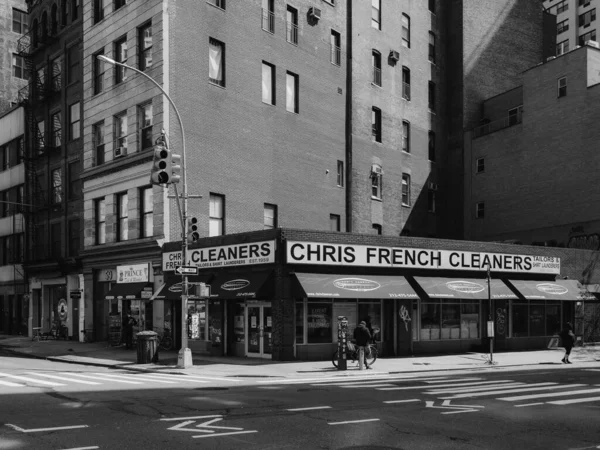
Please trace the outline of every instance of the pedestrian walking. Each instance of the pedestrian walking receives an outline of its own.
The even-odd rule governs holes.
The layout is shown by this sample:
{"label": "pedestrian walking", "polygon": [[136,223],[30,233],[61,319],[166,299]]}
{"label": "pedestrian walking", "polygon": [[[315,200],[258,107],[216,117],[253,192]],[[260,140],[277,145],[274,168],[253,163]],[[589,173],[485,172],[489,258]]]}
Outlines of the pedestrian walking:
{"label": "pedestrian walking", "polygon": [[372,336],[367,327],[365,321],[361,321],[359,325],[355,328],[354,333],[354,337],[358,350],[359,370],[363,370],[363,362],[366,369],[371,369],[367,363],[366,354],[366,348],[371,340]]}
{"label": "pedestrian walking", "polygon": [[573,328],[571,322],[566,322],[565,326],[559,334],[562,341],[562,345],[565,349],[565,355],[562,360],[563,363],[570,364],[569,358],[570,354],[575,342],[575,336],[573,332]]}
{"label": "pedestrian walking", "polygon": [[131,315],[131,311],[128,311],[124,326],[125,330],[125,338],[126,348],[131,350],[132,346],[133,334],[133,327],[137,324],[137,320]]}

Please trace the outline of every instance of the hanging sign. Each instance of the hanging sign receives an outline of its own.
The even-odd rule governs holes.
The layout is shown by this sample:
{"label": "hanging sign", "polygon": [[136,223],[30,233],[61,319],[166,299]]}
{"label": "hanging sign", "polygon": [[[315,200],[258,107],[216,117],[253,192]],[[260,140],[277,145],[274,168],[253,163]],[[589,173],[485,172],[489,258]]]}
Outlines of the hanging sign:
{"label": "hanging sign", "polygon": [[128,283],[149,282],[149,263],[145,263],[143,264],[134,264],[121,266],[117,266],[117,283]]}

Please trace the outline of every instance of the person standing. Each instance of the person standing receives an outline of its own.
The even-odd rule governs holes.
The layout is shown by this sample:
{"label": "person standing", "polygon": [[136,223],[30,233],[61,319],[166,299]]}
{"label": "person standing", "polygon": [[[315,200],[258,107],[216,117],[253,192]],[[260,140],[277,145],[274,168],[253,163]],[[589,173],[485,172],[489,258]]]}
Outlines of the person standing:
{"label": "person standing", "polygon": [[125,320],[125,337],[126,349],[131,349],[133,345],[132,346],[133,332],[133,328],[137,323],[136,319],[131,315],[131,311],[128,311],[127,316]]}
{"label": "person standing", "polygon": [[370,369],[366,359],[366,346],[368,346],[372,338],[371,334],[367,328],[365,321],[361,321],[359,325],[355,328],[354,333],[354,337],[358,350],[359,370],[363,370],[363,362],[366,369]]}
{"label": "person standing", "polygon": [[562,341],[562,345],[565,349],[565,355],[562,360],[562,362],[568,364],[573,364],[569,360],[570,354],[575,342],[575,336],[573,332],[573,328],[571,322],[566,322],[565,326],[559,335]]}

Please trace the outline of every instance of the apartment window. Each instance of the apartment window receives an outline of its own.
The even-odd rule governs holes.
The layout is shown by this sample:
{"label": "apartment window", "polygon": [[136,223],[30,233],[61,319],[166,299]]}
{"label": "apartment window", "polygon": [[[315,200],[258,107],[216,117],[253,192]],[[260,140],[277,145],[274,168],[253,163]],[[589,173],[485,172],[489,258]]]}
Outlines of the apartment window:
{"label": "apartment window", "polygon": [[380,224],[372,224],[372,228],[375,232],[376,235],[382,235],[382,225]]}
{"label": "apartment window", "polygon": [[94,95],[98,94],[103,91],[104,66],[104,62],[98,59],[98,56],[103,55],[103,51],[99,51],[92,56],[93,60],[93,69],[92,67],[93,72],[92,77],[93,75],[93,91]]}
{"label": "apartment window", "polygon": [[295,113],[299,113],[299,76],[291,72],[286,72],[286,110]]}
{"label": "apartment window", "polygon": [[373,107],[372,110],[372,134],[375,141],[381,143],[382,141],[382,132],[381,111],[379,108]]}
{"label": "apartment window", "polygon": [[16,33],[22,34],[26,34],[29,30],[28,25],[28,15],[27,13],[13,7],[12,12],[12,31]]}
{"label": "apartment window", "polygon": [[51,74],[51,89],[55,92],[59,92],[62,87],[62,57],[57,57],[52,61],[51,66],[52,73]]}
{"label": "apartment window", "polygon": [[222,9],[226,9],[226,5],[225,1],[227,0],[208,0],[208,3],[213,5],[217,7]]}
{"label": "apartment window", "polygon": [[579,45],[582,46],[586,44],[586,42],[592,40],[592,41],[596,41],[596,30],[593,30],[589,32],[584,34],[579,37]]}
{"label": "apartment window", "polygon": [[559,56],[569,51],[569,41],[568,39],[558,43],[556,46],[556,55]]}
{"label": "apartment window", "polygon": [[407,121],[403,121],[402,124],[402,151],[409,153],[410,153],[410,123]]}
{"label": "apartment window", "polygon": [[151,103],[139,106],[139,116],[138,120],[140,135],[141,149],[144,150],[153,147],[153,141],[152,137],[153,127],[153,107]]}
{"label": "apartment window", "polygon": [[126,0],[114,0],[114,8],[113,6],[114,11],[115,11],[126,5]]}
{"label": "apartment window", "polygon": [[152,66],[152,28],[151,23],[143,26],[138,30],[139,42],[139,69],[143,71]]}
{"label": "apartment window", "polygon": [[37,135],[35,140],[37,145],[38,154],[42,154],[44,152],[45,148],[45,121],[42,120],[37,123]]}
{"label": "apartment window", "polygon": [[429,61],[435,64],[436,62],[436,37],[434,33],[433,32],[429,32]]}
{"label": "apartment window", "polygon": [[16,78],[26,80],[30,79],[25,66],[23,57],[13,54],[12,57],[12,75]]}
{"label": "apartment window", "polygon": [[435,191],[430,189],[429,191],[428,189],[428,212],[431,213],[435,213],[436,211],[436,193]]}
{"label": "apartment window", "polygon": [[212,38],[209,38],[209,82],[224,87],[225,87],[225,44]]}
{"label": "apartment window", "polygon": [[275,96],[275,66],[272,65],[263,61],[262,66],[262,99],[263,103],[274,105],[276,101]]}
{"label": "apartment window", "polygon": [[428,136],[428,157],[429,161],[434,162],[436,161],[436,133],[433,131],[429,131]]}
{"label": "apartment window", "polygon": [[588,7],[591,1],[592,0],[579,0],[578,4],[580,5],[578,6]]}
{"label": "apartment window", "polygon": [[376,50],[372,50],[372,58],[373,76],[372,83],[378,86],[382,86],[381,60],[381,54]]}
{"label": "apartment window", "polygon": [[568,30],[569,28],[568,19],[566,19],[558,23],[557,24],[557,35],[562,33]]}
{"label": "apartment window", "polygon": [[372,19],[371,23],[373,28],[380,30],[381,30],[381,0],[372,0]]}
{"label": "apartment window", "polygon": [[140,221],[140,237],[142,238],[153,237],[153,191],[152,187],[141,188],[140,193],[141,206],[140,210],[141,214]]}
{"label": "apartment window", "polygon": [[430,81],[429,80],[428,87],[428,106],[431,111],[436,111],[436,86],[434,82]]}
{"label": "apartment window", "polygon": [[82,197],[81,181],[80,177],[81,169],[81,164],[80,160],[79,160],[68,163],[68,199],[70,200]]}
{"label": "apartment window", "polygon": [[72,21],[73,21],[77,20],[78,16],[79,8],[80,4],[80,0],[71,0],[71,11]]}
{"label": "apartment window", "polygon": [[477,202],[475,206],[476,206],[475,215],[476,218],[484,218],[485,210],[485,206],[484,202]]}
{"label": "apartment window", "polygon": [[50,124],[50,146],[58,149],[61,145],[62,137],[62,130],[61,111],[52,114]]}
{"label": "apartment window", "polygon": [[334,214],[330,214],[330,231],[336,232],[340,232],[341,231],[340,220],[340,215]]}
{"label": "apartment window", "polygon": [[563,97],[567,95],[567,77],[563,77],[558,79],[557,94],[558,98]]}
{"label": "apartment window", "polygon": [[62,254],[62,250],[63,244],[62,246],[61,231],[61,223],[55,223],[51,225],[50,231],[51,235],[51,243],[50,247],[51,249],[51,253],[53,257],[60,257]]}
{"label": "apartment window", "polygon": [[69,124],[70,122],[69,136],[70,140],[80,139],[80,103],[76,102],[70,106],[69,113],[70,111],[69,118],[70,116]]}
{"label": "apartment window", "polygon": [[591,10],[584,13],[579,16],[579,26],[582,27],[587,27],[591,25],[591,22],[595,21],[596,17],[596,10],[595,8]]}
{"label": "apartment window", "polygon": [[68,224],[69,242],[69,247],[68,254],[70,257],[79,256],[80,238],[80,220],[71,220]]}
{"label": "apartment window", "polygon": [[337,186],[339,187],[343,187],[344,185],[344,165],[343,161],[338,160],[337,163]]}
{"label": "apartment window", "polygon": [[568,0],[564,0],[562,1],[556,5],[556,15],[557,15],[568,10],[569,7]]}
{"label": "apartment window", "polygon": [[16,198],[17,206],[16,204],[17,212],[23,212],[25,209],[23,204],[25,199],[24,192],[24,185],[21,185],[17,187],[16,192]]}
{"label": "apartment window", "polygon": [[298,45],[298,10],[288,5],[287,7],[286,20],[287,27],[286,30],[286,34],[287,42]]}
{"label": "apartment window", "polygon": [[52,203],[56,205],[62,203],[63,196],[62,185],[62,172],[60,168],[58,168],[51,171],[52,189]]}
{"label": "apartment window", "polygon": [[428,8],[431,13],[435,14],[436,10],[436,7],[435,0],[428,0]]}
{"label": "apartment window", "polygon": [[402,97],[405,99],[410,101],[411,97],[411,80],[410,69],[406,66],[402,67]]}
{"label": "apartment window", "polygon": [[[120,148],[127,149],[127,130],[128,126],[127,119],[127,113],[126,111],[114,117],[114,137],[115,135],[114,147],[115,149]],[[126,152],[122,151],[121,153],[123,154]]]}
{"label": "apartment window", "polygon": [[383,173],[382,169],[380,165],[375,164],[372,166],[371,175],[372,190],[371,194],[372,198],[378,199],[382,199],[382,184],[383,180],[382,179]]}
{"label": "apartment window", "polygon": [[0,217],[8,217],[9,213],[9,205],[10,207],[9,199],[9,195],[8,191],[0,191],[0,210],[1,214]]}
{"label": "apartment window", "polygon": [[97,245],[106,243],[106,219],[105,198],[95,200],[95,227],[96,237],[95,235]]}
{"label": "apartment window", "polygon": [[331,63],[337,65],[341,65],[341,34],[334,30],[331,30],[330,44],[331,48]]}
{"label": "apartment window", "polygon": [[[127,62],[127,44],[126,37],[125,37],[115,42],[114,49],[115,61],[126,64]],[[118,84],[126,80],[127,76],[127,69],[124,67],[116,65],[115,68],[115,84]]]}
{"label": "apartment window", "polygon": [[94,0],[93,3],[93,23],[96,24],[102,20],[103,20],[104,16],[104,0]]}
{"label": "apartment window", "polygon": [[272,229],[277,228],[277,206],[272,204],[264,203],[264,224],[263,229]]}
{"label": "apartment window", "polygon": [[478,158],[476,161],[476,173],[483,173],[485,170],[485,159],[483,158]]}
{"label": "apartment window", "polygon": [[128,195],[125,191],[125,193],[121,193],[116,196],[117,204],[117,231],[116,235],[117,241],[124,241],[128,240]]}
{"label": "apartment window", "polygon": [[68,17],[67,8],[67,0],[61,0],[60,8],[61,12],[61,27],[64,28],[67,24],[67,15]]}
{"label": "apartment window", "polygon": [[274,33],[274,0],[262,0],[262,29],[271,33]]}
{"label": "apartment window", "polygon": [[403,206],[411,207],[411,178],[409,174],[403,173],[402,176],[401,199],[402,205]]}
{"label": "apartment window", "polygon": [[522,106],[518,106],[518,107],[508,110],[508,125],[511,126],[521,123],[522,119]]}
{"label": "apartment window", "polygon": [[216,194],[210,194],[209,219],[209,236],[219,236],[224,234],[224,196]]}
{"label": "apartment window", "polygon": [[406,14],[402,14],[402,45],[407,48],[410,48],[410,17]]}
{"label": "apartment window", "polygon": [[1,146],[0,149],[0,170],[3,171],[7,170],[10,166],[9,165],[9,150],[7,146]]}
{"label": "apartment window", "polygon": [[105,161],[105,156],[104,133],[104,120],[93,125],[92,130],[92,144],[94,149],[95,161],[95,165],[102,165]]}

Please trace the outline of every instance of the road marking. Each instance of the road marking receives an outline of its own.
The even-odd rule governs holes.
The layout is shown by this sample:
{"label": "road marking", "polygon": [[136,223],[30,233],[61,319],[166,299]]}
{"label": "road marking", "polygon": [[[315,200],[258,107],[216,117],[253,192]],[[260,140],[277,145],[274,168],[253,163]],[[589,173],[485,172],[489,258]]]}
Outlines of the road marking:
{"label": "road marking", "polygon": [[5,424],[5,425],[14,429],[21,432],[26,433],[42,432],[49,431],[55,431],[73,429],[86,428],[89,426],[87,425],[65,426],[61,427],[44,428],[32,429],[24,429],[15,425],[11,424]]}
{"label": "road marking", "polygon": [[210,377],[195,375],[186,375],[180,378],[187,379],[196,379],[200,381],[204,380],[223,381],[234,382],[236,383],[241,382],[244,380],[240,380],[228,378]]}
{"label": "road marking", "polygon": [[0,373],[0,376],[9,377],[7,378],[12,378],[23,381],[27,381],[32,383],[45,385],[52,386],[66,386],[63,384],[41,380],[37,380],[27,377],[19,376],[15,375],[11,375],[3,373]]}
{"label": "road marking", "polygon": [[566,400],[564,400],[552,401],[546,403],[557,405],[563,405],[581,403],[600,401],[600,397],[594,397],[590,398],[574,399]]}
{"label": "road marking", "polygon": [[463,398],[483,396],[498,395],[525,392],[546,390],[561,389],[573,387],[587,386],[583,384],[561,385],[555,385],[555,383],[540,383],[536,385],[544,384],[548,384],[549,386],[540,387],[536,387],[530,388],[531,387],[494,391],[470,393],[457,394],[451,397],[443,397],[443,399],[450,399]]}
{"label": "road marking", "polygon": [[[278,383],[292,384],[299,383],[308,383],[312,382],[314,383],[327,382],[338,381],[336,382],[349,381],[354,381],[363,379],[383,377],[390,377],[390,375],[386,373],[382,373],[380,374],[372,372],[368,374],[346,375],[342,375],[331,377],[309,378],[301,379],[291,378],[287,379],[267,380],[257,380],[256,383],[267,383],[271,384]],[[410,378],[416,378],[415,376]]]}
{"label": "road marking", "polygon": [[513,405],[516,407],[526,407],[531,406],[542,405],[545,403],[543,402],[539,402],[535,403],[526,404],[518,405]]}
{"label": "road marking", "polygon": [[472,412],[477,412],[484,408],[484,406],[476,405],[452,405],[450,399],[445,399],[440,406],[435,406],[435,401],[426,401],[426,408],[449,409],[455,409],[455,411],[445,411],[440,414],[454,414]]}
{"label": "road marking", "polygon": [[74,379],[70,378],[59,377],[59,376],[41,373],[28,372],[28,374],[32,375],[45,377],[55,379],[72,382],[77,383],[92,385],[100,385],[101,383]]}
{"label": "road marking", "polygon": [[383,401],[383,403],[389,404],[402,403],[415,402],[419,402],[422,400],[418,399],[406,399],[404,400],[397,400],[387,401]]}
{"label": "road marking", "polygon": [[176,381],[186,381],[200,383],[206,383],[209,381],[192,379],[188,377],[178,376],[173,376],[158,374],[146,374],[142,375],[146,378],[151,379],[164,379]]}
{"label": "road marking", "polygon": [[425,383],[435,384],[436,383],[444,383],[450,381],[454,382],[473,381],[480,380],[483,378],[477,377],[475,378],[463,378],[448,380],[447,380],[425,381]]}
{"label": "road marking", "polygon": [[210,434],[202,435],[192,436],[192,438],[201,438],[216,437],[234,435],[242,434],[255,433],[259,431],[257,430],[248,430],[246,431],[240,431],[224,433],[214,434]]}
{"label": "road marking", "polygon": [[428,377],[424,378],[414,377],[398,377],[390,376],[388,377],[378,377],[377,379],[369,380],[347,380],[335,382],[330,382],[314,383],[311,385],[318,386],[340,386],[350,384],[366,384],[380,382],[384,381],[389,382],[408,382],[418,380],[418,381],[433,380],[438,380],[447,378],[445,377]]}
{"label": "road marking", "polygon": [[[135,380],[148,381],[157,383],[168,384],[177,384],[177,382],[168,380],[164,380],[157,378],[144,376],[134,375],[130,378],[132,378]],[[126,375],[116,375],[118,376],[122,376],[126,377]]]}
{"label": "road marking", "polygon": [[16,383],[8,382],[9,381],[4,381],[0,380],[0,385],[3,385],[11,387],[25,387],[25,385]]}
{"label": "road marking", "polygon": [[331,409],[331,407],[329,406],[319,406],[315,407],[311,407],[299,408],[287,409],[287,411],[294,412],[299,411],[316,410],[327,409]]}
{"label": "road marking", "polygon": [[[256,433],[259,430],[243,430],[243,428],[212,425],[213,423],[222,421],[223,419],[222,415],[212,415],[208,416],[201,416],[182,418],[159,419],[162,421],[180,421],[181,423],[166,429],[172,431],[184,431],[198,433],[206,433],[202,435],[191,436],[193,438],[216,437],[222,436],[226,436],[240,434]],[[185,428],[199,419],[211,419],[196,425],[195,428]],[[215,430],[232,430],[234,431],[220,432],[215,432]]]}
{"label": "road marking", "polygon": [[164,418],[158,419],[161,421],[179,421],[194,420],[208,418],[218,418],[223,416],[221,415],[208,415],[206,416],[194,416],[190,417],[170,418]]}
{"label": "road marking", "polygon": [[[102,378],[107,375],[103,375],[103,376],[103,377],[95,376],[80,374],[71,373],[70,375],[78,377],[87,378],[96,380],[100,380],[105,382],[110,381],[129,384],[143,384],[143,383],[131,381],[122,380],[118,379],[113,379],[107,380],[106,378]],[[70,373],[62,373],[67,375]]]}
{"label": "road marking", "polygon": [[65,450],[89,450],[98,449],[101,447],[95,446],[90,446],[86,447],[82,447],[67,449]]}
{"label": "road marking", "polygon": [[[381,388],[377,390],[387,391],[396,390],[415,390],[420,389],[428,392],[426,393],[439,392],[446,392],[446,390],[437,390],[433,391],[431,390],[453,385],[442,385],[432,386],[420,385],[418,386],[407,386],[388,388]],[[522,383],[509,383],[511,384],[493,385],[498,387],[511,386],[518,386],[525,385]],[[462,387],[455,389],[458,391],[471,391],[477,388],[474,385],[472,390],[471,387]],[[489,388],[491,386],[486,386],[485,389]],[[480,385],[479,388],[483,388]]]}
{"label": "road marking", "polygon": [[576,390],[560,392],[553,393],[535,394],[529,395],[517,396],[498,398],[498,400],[509,401],[514,401],[527,400],[537,398],[543,398],[564,396],[573,395],[585,394],[590,393],[596,393],[600,392],[600,389],[585,389],[583,390]]}
{"label": "road marking", "polygon": [[426,393],[430,394],[459,393],[473,392],[489,390],[505,389],[521,387],[525,387],[528,385],[526,383],[518,382],[513,382],[515,383],[498,384],[482,386],[476,386],[456,388],[457,389],[451,388],[439,389],[433,390],[433,386],[429,388]]}
{"label": "road marking", "polygon": [[335,422],[327,423],[330,425],[336,425],[349,424],[360,423],[369,422],[378,421],[381,419],[375,418],[373,419],[355,420],[351,421]]}
{"label": "road marking", "polygon": [[369,384],[363,385],[365,384],[357,385],[344,385],[338,387],[342,388],[378,388],[395,386],[395,385],[387,383],[385,384]]}

